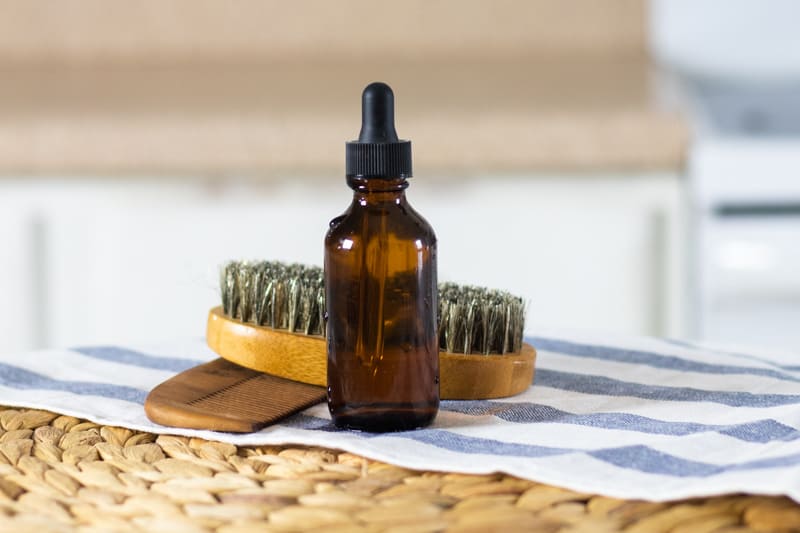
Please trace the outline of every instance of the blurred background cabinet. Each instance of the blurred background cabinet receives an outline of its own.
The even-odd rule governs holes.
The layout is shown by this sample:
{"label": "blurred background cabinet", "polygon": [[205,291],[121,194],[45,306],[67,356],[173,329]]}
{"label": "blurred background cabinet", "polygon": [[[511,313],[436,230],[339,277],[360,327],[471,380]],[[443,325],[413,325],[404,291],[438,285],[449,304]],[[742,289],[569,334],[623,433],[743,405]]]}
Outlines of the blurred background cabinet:
{"label": "blurred background cabinet", "polygon": [[94,343],[134,342],[203,334],[207,310],[217,303],[217,270],[226,259],[272,259],[319,264],[327,222],[345,209],[351,199],[342,174],[345,141],[358,135],[361,90],[369,81],[384,80],[395,89],[398,133],[414,142],[415,170],[408,197],[438,232],[440,279],[507,289],[529,301],[529,332],[548,326],[678,336],[686,331],[685,165],[689,133],[682,112],[663,104],[657,69],[650,60],[646,0],[539,0],[410,0],[399,10],[366,0],[243,1],[237,2],[78,0],[68,5],[57,0],[0,0],[0,28],[0,275],[0,290],[9,303],[0,311],[0,351]]}
{"label": "blurred background cabinet", "polygon": [[[0,185],[0,205],[8,250],[1,261],[8,304],[0,320],[12,328],[0,342],[2,350],[95,343],[132,342],[204,334],[205,313],[218,302],[218,267],[229,259],[272,259],[321,265],[321,244],[329,219],[344,211],[351,196],[341,176],[293,183],[205,183],[155,180],[119,181],[113,184],[91,180],[56,180],[46,184],[12,181]],[[681,192],[676,176],[654,174],[637,176],[490,176],[466,180],[419,176],[413,179],[408,192],[411,203],[431,221],[439,237],[440,279],[506,289],[519,294],[529,302],[528,330],[543,326],[576,327],[650,334],[672,334],[681,330],[681,265],[682,233]]]}

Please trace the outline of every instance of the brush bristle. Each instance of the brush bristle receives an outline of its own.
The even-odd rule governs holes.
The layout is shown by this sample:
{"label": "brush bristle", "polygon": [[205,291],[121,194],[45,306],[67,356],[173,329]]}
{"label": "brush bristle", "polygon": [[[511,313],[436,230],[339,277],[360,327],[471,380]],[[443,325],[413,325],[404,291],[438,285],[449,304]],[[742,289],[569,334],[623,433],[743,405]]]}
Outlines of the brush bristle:
{"label": "brush bristle", "polygon": [[521,349],[524,329],[525,307],[523,299],[507,292],[479,287],[458,285],[453,283],[440,283],[439,288],[439,334],[440,348],[450,353],[479,354],[503,354],[517,352]]}
{"label": "brush bristle", "polygon": [[319,336],[324,335],[324,290],[322,269],[298,264],[287,264],[263,261],[259,262],[234,261],[226,264],[221,270],[220,286],[224,313],[232,318],[268,327]]}
{"label": "brush bristle", "polygon": [[[224,313],[235,319],[273,328],[317,336],[325,336],[325,299],[323,270],[319,267],[263,261],[259,262],[231,261],[221,268],[220,285]],[[438,288],[439,292],[438,328],[440,349],[451,353],[474,354],[502,354],[518,352],[522,345],[525,314],[525,304],[521,297],[502,291],[443,282]]]}

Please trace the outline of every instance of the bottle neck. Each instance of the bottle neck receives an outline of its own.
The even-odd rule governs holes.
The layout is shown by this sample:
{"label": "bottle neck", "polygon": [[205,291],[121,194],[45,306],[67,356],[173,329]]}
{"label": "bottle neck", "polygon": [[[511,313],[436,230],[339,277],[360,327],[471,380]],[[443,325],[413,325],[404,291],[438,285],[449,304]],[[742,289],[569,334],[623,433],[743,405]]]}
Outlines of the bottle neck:
{"label": "bottle neck", "polygon": [[347,179],[348,186],[354,191],[354,201],[360,205],[394,203],[398,204],[405,201],[405,190],[409,185],[405,177],[379,178],[367,178],[355,176],[348,176]]}

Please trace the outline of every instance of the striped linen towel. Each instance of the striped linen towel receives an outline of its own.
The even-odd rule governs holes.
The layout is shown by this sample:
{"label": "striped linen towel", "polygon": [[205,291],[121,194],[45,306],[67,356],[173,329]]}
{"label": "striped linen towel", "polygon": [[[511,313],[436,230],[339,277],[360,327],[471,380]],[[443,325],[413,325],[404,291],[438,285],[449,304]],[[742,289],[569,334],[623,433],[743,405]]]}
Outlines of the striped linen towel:
{"label": "striped linen towel", "polygon": [[786,495],[800,502],[800,365],[753,355],[705,349],[686,343],[653,339],[621,339],[570,335],[527,338],[539,351],[535,386],[517,397],[491,401],[444,401],[435,423],[427,429],[378,435],[333,428],[324,403],[257,433],[239,435],[167,428],[151,423],[145,416],[142,405],[149,390],[175,373],[216,357],[200,339],[147,347],[100,346],[0,356],[0,404],[40,408],[138,430],[203,437],[242,445],[271,444],[304,444],[336,448],[409,468],[469,473],[502,472],[571,489],[629,499],[665,500],[737,492]]}

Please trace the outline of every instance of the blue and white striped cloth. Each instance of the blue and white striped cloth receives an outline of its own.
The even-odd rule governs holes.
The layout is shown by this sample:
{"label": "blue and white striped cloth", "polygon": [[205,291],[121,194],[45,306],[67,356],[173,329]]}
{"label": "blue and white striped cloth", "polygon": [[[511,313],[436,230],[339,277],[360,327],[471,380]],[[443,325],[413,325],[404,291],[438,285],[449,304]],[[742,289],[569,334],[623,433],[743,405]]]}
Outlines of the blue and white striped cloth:
{"label": "blue and white striped cloth", "polygon": [[146,418],[142,406],[149,389],[176,373],[216,356],[199,340],[151,346],[100,346],[0,356],[0,404],[40,408],[138,430],[196,436],[239,444],[304,444],[336,448],[410,468],[470,473],[502,472],[576,490],[624,498],[664,500],[737,492],[787,495],[800,502],[800,357],[778,360],[762,356],[707,349],[680,342],[652,339],[625,339],[609,342],[607,336],[536,336],[528,339],[539,351],[535,385],[517,397],[492,401],[445,401],[433,426],[421,430],[379,435],[337,430],[332,426],[324,403],[258,433],[239,435],[158,427]]}

